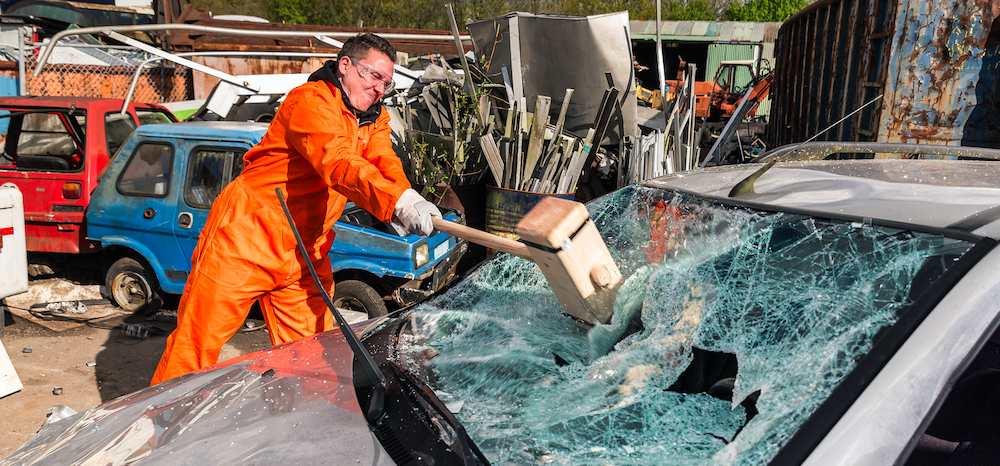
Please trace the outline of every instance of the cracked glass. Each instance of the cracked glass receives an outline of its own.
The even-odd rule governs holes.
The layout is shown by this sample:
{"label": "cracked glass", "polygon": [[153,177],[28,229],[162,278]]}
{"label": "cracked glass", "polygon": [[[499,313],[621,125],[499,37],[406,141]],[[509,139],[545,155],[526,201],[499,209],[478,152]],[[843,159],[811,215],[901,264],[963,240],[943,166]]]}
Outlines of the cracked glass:
{"label": "cracked glass", "polygon": [[929,233],[780,212],[763,212],[721,205],[689,195],[645,187],[627,187],[587,206],[626,279],[618,292],[613,321],[586,332],[560,314],[561,306],[534,263],[512,256],[495,256],[448,292],[414,310],[401,344],[400,362],[423,373],[493,463],[620,464],[766,464],[871,349],[874,343],[973,243]]}

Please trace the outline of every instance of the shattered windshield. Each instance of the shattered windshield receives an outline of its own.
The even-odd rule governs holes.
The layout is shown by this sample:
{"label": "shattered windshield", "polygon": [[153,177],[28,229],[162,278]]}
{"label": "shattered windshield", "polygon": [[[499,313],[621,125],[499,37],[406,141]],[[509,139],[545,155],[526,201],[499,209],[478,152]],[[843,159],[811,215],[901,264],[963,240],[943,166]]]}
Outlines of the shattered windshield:
{"label": "shattered windshield", "polygon": [[973,243],[926,233],[783,213],[762,212],[718,205],[691,196],[645,187],[630,187],[607,196],[587,206],[626,279],[619,292],[612,322],[586,332],[559,313],[561,306],[534,263],[512,256],[494,257],[449,292],[414,310],[401,343],[401,362],[410,367],[430,368],[430,380],[493,464],[519,463],[596,464],[766,464],[871,348],[882,330],[892,326],[929,285]]}

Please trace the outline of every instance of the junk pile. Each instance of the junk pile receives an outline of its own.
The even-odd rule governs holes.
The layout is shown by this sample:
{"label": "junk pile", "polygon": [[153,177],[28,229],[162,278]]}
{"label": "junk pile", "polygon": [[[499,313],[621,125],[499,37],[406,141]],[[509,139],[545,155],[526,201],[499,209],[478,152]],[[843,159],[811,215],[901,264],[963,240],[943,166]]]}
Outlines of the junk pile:
{"label": "junk pile", "polygon": [[533,193],[572,195],[580,185],[588,188],[582,199],[595,197],[628,184],[627,168],[637,134],[632,63],[619,57],[630,53],[626,13],[586,17],[569,17],[513,13],[505,16],[472,22],[466,25],[474,41],[476,62],[451,65],[440,59],[425,67],[417,83],[386,101],[394,123],[394,144],[413,185],[423,187],[425,196],[440,185],[457,186],[469,185],[485,181],[499,188]]}
{"label": "junk pile", "polygon": [[485,174],[486,163],[478,146],[478,137],[484,130],[481,120],[475,113],[472,97],[461,89],[465,74],[452,69],[446,61],[427,65],[418,81],[408,89],[398,93],[386,102],[386,108],[392,115],[393,143],[413,186],[424,187],[424,195],[431,193],[436,185],[460,186],[478,183]]}
{"label": "junk pile", "polygon": [[502,137],[497,140],[491,133],[481,137],[480,142],[497,186],[511,189],[542,193],[563,193],[575,191],[581,172],[585,166],[590,166],[598,154],[593,148],[594,141],[603,140],[612,112],[617,89],[606,90],[597,119],[582,139],[571,133],[563,131],[567,112],[574,89],[567,89],[563,98],[555,125],[550,124],[549,110],[552,106],[551,97],[542,95],[537,96],[534,112],[528,113],[523,97],[519,107],[515,102],[508,111]]}

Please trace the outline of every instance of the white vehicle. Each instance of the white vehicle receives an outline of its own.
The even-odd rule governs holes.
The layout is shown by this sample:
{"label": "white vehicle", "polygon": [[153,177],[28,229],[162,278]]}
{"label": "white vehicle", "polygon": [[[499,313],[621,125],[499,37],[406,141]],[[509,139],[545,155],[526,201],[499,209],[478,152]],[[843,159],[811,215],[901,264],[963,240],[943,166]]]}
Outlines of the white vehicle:
{"label": "white vehicle", "polygon": [[895,152],[999,159],[1000,152],[976,148],[815,143],[763,158],[776,164],[734,165],[676,173],[610,193],[587,206],[626,279],[619,292],[612,323],[584,331],[560,315],[558,301],[535,264],[513,256],[497,255],[436,299],[371,322],[360,337],[388,382],[370,383],[378,369],[353,361],[343,334],[335,331],[249,355],[135,393],[49,425],[0,464],[78,464],[96,461],[135,464],[230,464],[280,461],[291,464],[408,464],[737,465],[790,464],[854,465],[995,464],[1000,415],[1000,346],[996,337],[1000,318],[1000,167],[995,161],[886,159],[794,161],[803,158],[821,159],[834,151],[849,154]]}

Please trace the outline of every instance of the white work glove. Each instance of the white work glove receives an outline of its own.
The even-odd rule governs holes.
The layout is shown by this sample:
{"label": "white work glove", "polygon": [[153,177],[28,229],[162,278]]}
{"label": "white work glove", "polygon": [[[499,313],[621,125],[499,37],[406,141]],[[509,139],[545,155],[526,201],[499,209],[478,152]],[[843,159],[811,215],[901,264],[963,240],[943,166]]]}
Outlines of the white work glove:
{"label": "white work glove", "polygon": [[410,233],[417,234],[424,236],[429,236],[433,233],[434,229],[432,221],[432,215],[442,219],[442,215],[436,206],[422,197],[414,189],[406,189],[397,201],[394,210],[394,215]]}

